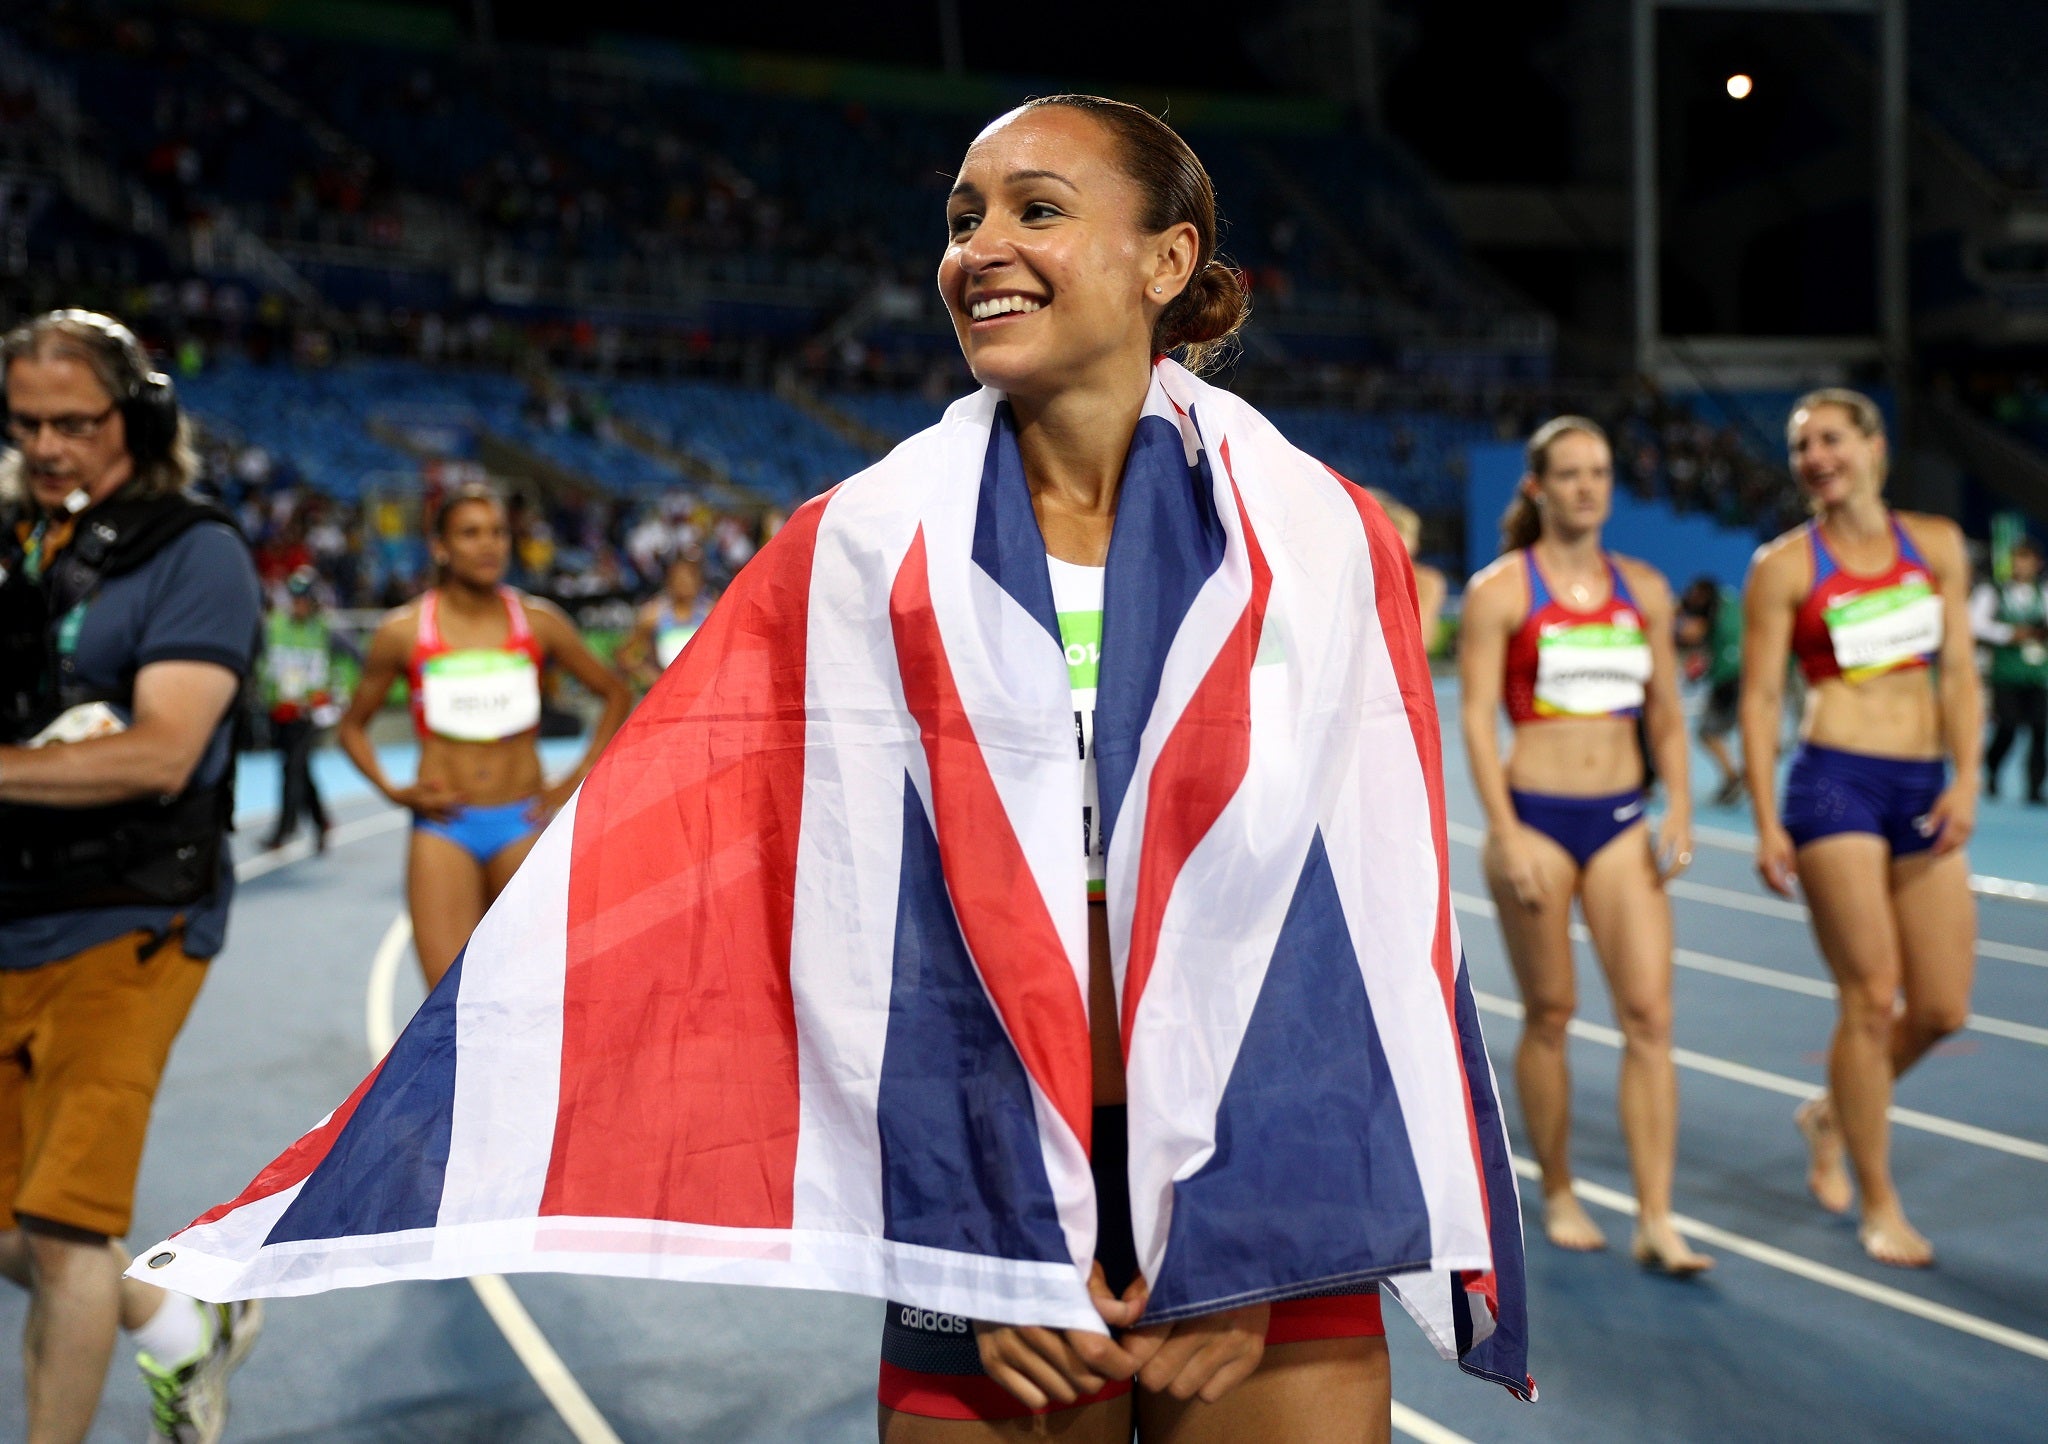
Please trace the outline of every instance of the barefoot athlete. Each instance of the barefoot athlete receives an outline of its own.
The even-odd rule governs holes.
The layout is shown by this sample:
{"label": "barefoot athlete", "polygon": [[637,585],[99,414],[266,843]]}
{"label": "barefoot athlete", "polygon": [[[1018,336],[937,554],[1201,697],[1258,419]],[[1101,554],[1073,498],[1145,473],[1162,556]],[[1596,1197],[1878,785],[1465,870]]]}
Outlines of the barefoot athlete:
{"label": "barefoot athlete", "polygon": [[[1804,894],[1820,951],[1837,983],[1839,1016],[1829,1051],[1828,1092],[1795,1114],[1810,1151],[1809,1187],[1825,1210],[1842,1214],[1852,1204],[1851,1169],[1862,1194],[1861,1241],[1872,1259],[1897,1266],[1926,1266],[1933,1247],[1909,1222],[1890,1178],[1888,1112],[1894,1081],[1968,1017],[1977,922],[1964,846],[1975,826],[1983,721],[1968,612],[1969,568],[1960,529],[1949,519],[1890,511],[1882,497],[1889,455],[1880,411],[1862,393],[1830,387],[1801,398],[1787,422],[1791,464],[1815,518],[1759,549],[1745,586],[1741,727],[1748,786],[1757,824],[1756,867],[1770,889],[1790,898],[1795,878]],[[1787,654],[1795,657],[1810,689],[1780,811],[1775,787]]]}
{"label": "barefoot athlete", "polygon": [[[1583,1251],[1604,1248],[1605,1237],[1571,1191],[1567,1027],[1577,1008],[1570,907],[1577,896],[1624,1035],[1619,1106],[1639,1207],[1632,1253],[1644,1265],[1686,1275],[1711,1266],[1679,1234],[1670,1217],[1679,1102],[1671,1044],[1673,933],[1665,882],[1692,861],[1686,731],[1678,697],[1671,596],[1663,576],[1639,561],[1604,552],[1600,536],[1611,507],[1613,476],[1610,445],[1596,422],[1565,415],[1540,426],[1526,445],[1527,470],[1501,527],[1507,553],[1469,584],[1460,625],[1463,728],[1475,788],[1489,817],[1483,864],[1525,1010],[1515,1069],[1531,1145],[1543,1173],[1545,1234],[1559,1247]],[[1653,844],[1644,808],[1644,767],[1635,732],[1642,716],[1670,802]],[[1502,762],[1495,714],[1504,701],[1513,729],[1512,751]]]}
{"label": "barefoot athlete", "polygon": [[[501,585],[509,557],[510,535],[503,501],[488,487],[469,485],[454,491],[434,518],[432,550],[441,581],[417,600],[388,614],[372,637],[361,681],[338,728],[338,740],[356,766],[387,798],[415,814],[408,861],[408,895],[417,954],[430,987],[439,981],[484,913],[522,862],[540,829],[576,788],[630,709],[625,684],[590,651],[560,609]],[[599,698],[604,706],[580,764],[552,784],[544,781],[537,745],[542,670],[558,664]],[[366,728],[400,675],[407,677],[420,752],[416,781],[401,788],[386,778]]]}

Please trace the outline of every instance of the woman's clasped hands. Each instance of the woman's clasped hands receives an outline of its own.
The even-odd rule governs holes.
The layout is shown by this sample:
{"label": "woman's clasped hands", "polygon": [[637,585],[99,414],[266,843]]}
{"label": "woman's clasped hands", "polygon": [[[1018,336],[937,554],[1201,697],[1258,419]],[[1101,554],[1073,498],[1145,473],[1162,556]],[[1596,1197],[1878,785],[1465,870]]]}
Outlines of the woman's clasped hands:
{"label": "woman's clasped hands", "polygon": [[1091,1271],[1088,1291],[1111,1335],[1082,1330],[976,1323],[977,1341],[985,1373],[1034,1410],[1077,1404],[1115,1383],[1134,1379],[1141,1388],[1183,1400],[1219,1401],[1258,1368],[1264,1351],[1270,1306],[1262,1304],[1149,1327],[1140,1326],[1150,1289],[1141,1275],[1118,1297],[1110,1288],[1099,1261]]}

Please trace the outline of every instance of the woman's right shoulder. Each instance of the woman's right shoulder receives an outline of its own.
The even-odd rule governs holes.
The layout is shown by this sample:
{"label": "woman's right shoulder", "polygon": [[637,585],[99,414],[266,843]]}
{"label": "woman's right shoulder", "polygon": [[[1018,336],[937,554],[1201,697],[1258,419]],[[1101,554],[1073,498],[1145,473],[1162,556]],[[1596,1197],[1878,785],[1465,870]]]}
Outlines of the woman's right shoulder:
{"label": "woman's right shoulder", "polygon": [[1492,598],[1498,595],[1515,596],[1523,585],[1525,564],[1523,553],[1518,550],[1503,554],[1474,575],[1467,584],[1466,593],[1469,602],[1474,597]]}

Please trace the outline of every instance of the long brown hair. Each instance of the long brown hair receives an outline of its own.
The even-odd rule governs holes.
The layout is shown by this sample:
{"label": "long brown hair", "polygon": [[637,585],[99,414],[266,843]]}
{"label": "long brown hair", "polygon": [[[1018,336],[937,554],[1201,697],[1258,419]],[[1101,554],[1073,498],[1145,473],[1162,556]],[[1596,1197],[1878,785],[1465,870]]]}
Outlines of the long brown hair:
{"label": "long brown hair", "polygon": [[1541,480],[1547,471],[1551,447],[1561,436],[1575,432],[1589,436],[1612,448],[1604,428],[1590,418],[1569,414],[1556,417],[1539,426],[1525,445],[1525,473],[1500,521],[1503,553],[1527,549],[1540,538],[1542,529],[1541,512],[1526,486],[1529,479]]}

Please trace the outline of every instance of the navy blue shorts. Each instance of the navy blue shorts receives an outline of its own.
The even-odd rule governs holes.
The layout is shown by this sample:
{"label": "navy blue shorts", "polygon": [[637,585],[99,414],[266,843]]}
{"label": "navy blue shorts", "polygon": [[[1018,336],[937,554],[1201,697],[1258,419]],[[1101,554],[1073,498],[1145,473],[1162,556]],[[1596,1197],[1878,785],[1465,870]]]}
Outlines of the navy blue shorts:
{"label": "navy blue shorts", "polygon": [[1942,761],[1885,758],[1809,744],[1803,744],[1792,761],[1782,807],[1782,823],[1797,848],[1843,833],[1870,833],[1885,839],[1894,858],[1926,851],[1936,839],[1924,826],[1928,812],[1946,785],[1946,767]]}
{"label": "navy blue shorts", "polygon": [[1640,788],[1602,797],[1577,797],[1517,791],[1509,793],[1518,819],[1564,847],[1582,870],[1603,847],[1643,818],[1645,799]]}

